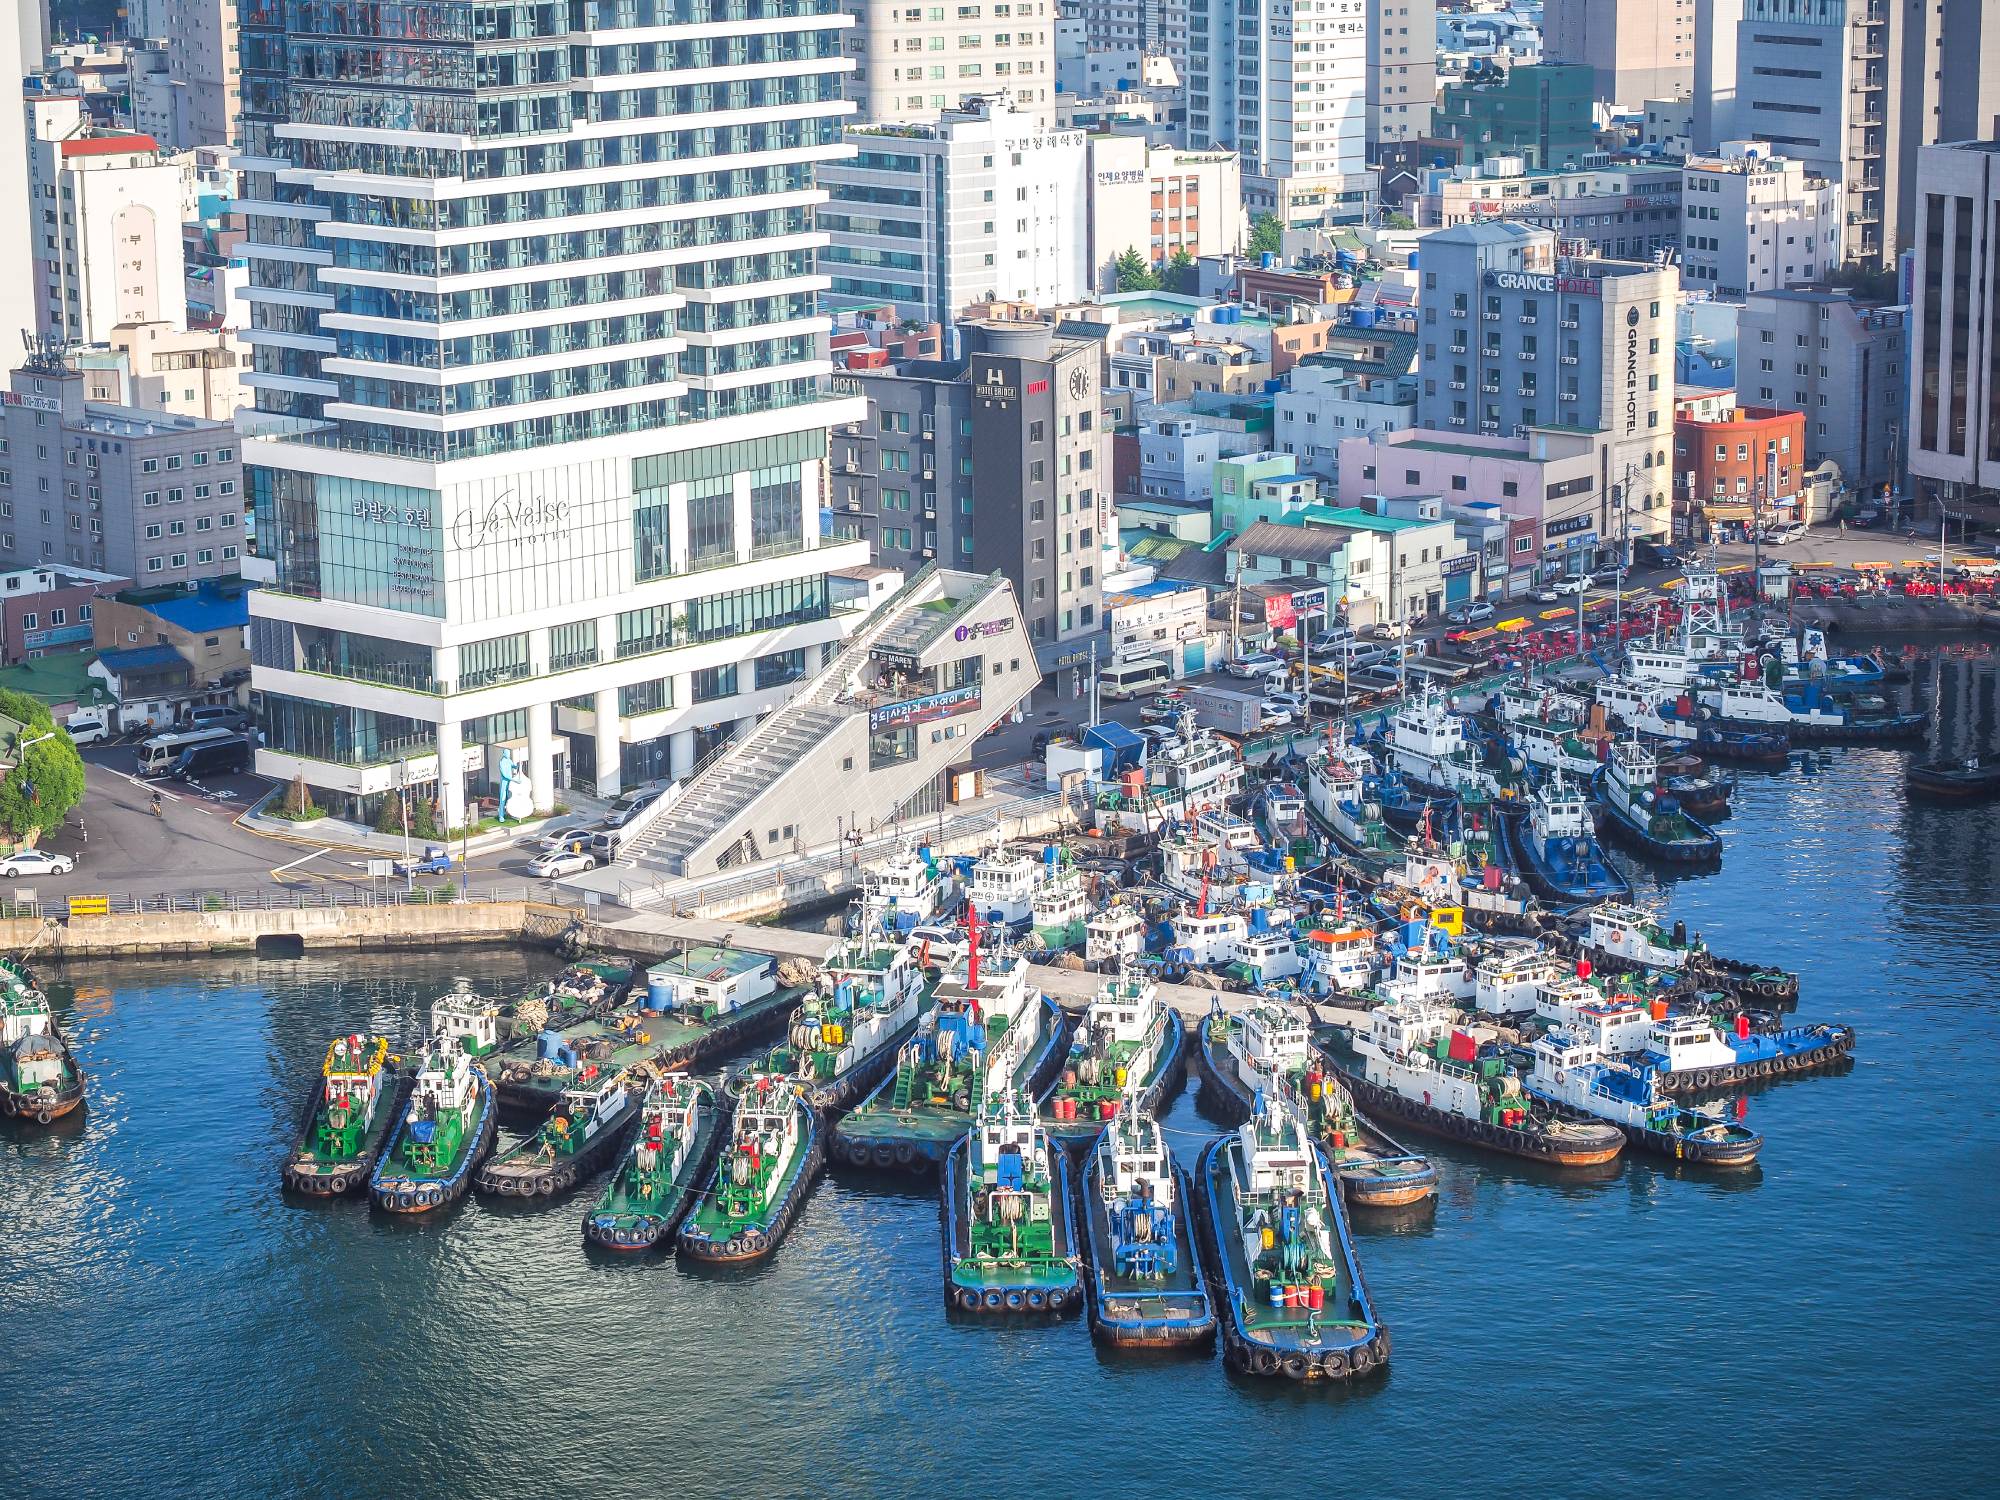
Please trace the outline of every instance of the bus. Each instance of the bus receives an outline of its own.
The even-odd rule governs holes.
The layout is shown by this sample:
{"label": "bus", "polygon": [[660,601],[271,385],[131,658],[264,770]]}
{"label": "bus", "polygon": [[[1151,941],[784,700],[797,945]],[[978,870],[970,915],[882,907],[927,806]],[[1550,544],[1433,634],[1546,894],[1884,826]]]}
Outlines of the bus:
{"label": "bus", "polygon": [[1160,657],[1149,657],[1114,664],[1101,670],[1098,675],[1098,689],[1102,698],[1113,701],[1133,699],[1144,695],[1171,680],[1171,671],[1167,662]]}
{"label": "bus", "polygon": [[173,770],[183,752],[197,747],[245,738],[238,731],[222,728],[208,728],[165,733],[141,741],[137,753],[137,773],[142,776],[159,776]]}

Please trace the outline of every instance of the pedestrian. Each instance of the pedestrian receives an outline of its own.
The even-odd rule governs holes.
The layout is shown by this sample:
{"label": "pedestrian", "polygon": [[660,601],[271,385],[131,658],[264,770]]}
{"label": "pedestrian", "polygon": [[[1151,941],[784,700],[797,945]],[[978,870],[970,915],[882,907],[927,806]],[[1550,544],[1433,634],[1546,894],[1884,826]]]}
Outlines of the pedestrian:
{"label": "pedestrian", "polygon": [[1839,522],[1839,529],[1841,534],[1845,535],[1847,531],[1847,523],[1845,517],[1842,517]]}

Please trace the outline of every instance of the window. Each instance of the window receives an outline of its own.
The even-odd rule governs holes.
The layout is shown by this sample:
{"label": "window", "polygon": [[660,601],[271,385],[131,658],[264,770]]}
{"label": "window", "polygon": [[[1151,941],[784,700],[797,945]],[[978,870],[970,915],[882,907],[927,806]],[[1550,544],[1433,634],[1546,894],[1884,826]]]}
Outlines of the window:
{"label": "window", "polygon": [[207,564],[213,562],[213,553],[211,549],[201,549],[196,554],[196,562],[199,564]]}
{"label": "window", "polygon": [[737,664],[731,664],[697,671],[691,675],[691,696],[694,703],[707,703],[737,695]]}
{"label": "window", "polygon": [[171,565],[177,568],[185,567],[187,563],[187,554],[183,553],[173,553],[171,559]]}
{"label": "window", "polygon": [[146,564],[146,572],[157,572],[163,570],[164,560],[158,556],[148,557]]}
{"label": "window", "polygon": [[39,615],[34,612],[28,612],[22,616],[22,625],[24,629],[32,630],[39,627]]}
{"label": "window", "polygon": [[180,469],[183,465],[183,456],[178,454],[169,454],[166,460],[166,468],[171,471]]}

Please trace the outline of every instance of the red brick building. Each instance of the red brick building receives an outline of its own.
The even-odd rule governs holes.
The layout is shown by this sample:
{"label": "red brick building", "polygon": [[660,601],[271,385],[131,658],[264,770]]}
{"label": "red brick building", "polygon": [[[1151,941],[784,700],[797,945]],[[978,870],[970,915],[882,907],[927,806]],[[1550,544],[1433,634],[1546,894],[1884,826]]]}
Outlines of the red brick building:
{"label": "red brick building", "polygon": [[1711,415],[1700,414],[1701,401],[1676,402],[1675,440],[1676,520],[1679,535],[1700,541],[1717,532],[1731,538],[1756,521],[1766,525],[1808,519],[1800,502],[1805,478],[1805,419],[1802,413],[1763,407],[1736,407]]}

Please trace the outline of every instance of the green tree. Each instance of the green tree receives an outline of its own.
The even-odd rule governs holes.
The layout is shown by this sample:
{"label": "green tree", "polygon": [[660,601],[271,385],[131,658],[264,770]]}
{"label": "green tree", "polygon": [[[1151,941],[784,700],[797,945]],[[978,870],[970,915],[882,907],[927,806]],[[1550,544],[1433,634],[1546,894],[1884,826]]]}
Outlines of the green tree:
{"label": "green tree", "polygon": [[401,834],[404,830],[404,813],[401,793],[391,789],[383,797],[374,830],[384,834]]}
{"label": "green tree", "polygon": [[1282,249],[1282,228],[1274,214],[1265,213],[1254,216],[1251,222],[1248,251],[1252,256],[1267,253],[1278,254]]}
{"label": "green tree", "polygon": [[1385,228],[1396,230],[1412,230],[1416,228],[1415,220],[1409,215],[1399,212],[1390,212],[1384,216],[1383,224]]}
{"label": "green tree", "polygon": [[1131,292],[1157,290],[1161,285],[1159,276],[1135,247],[1130,247],[1113,262],[1116,285],[1118,292]]}
{"label": "green tree", "polygon": [[14,763],[0,779],[0,828],[17,840],[58,827],[70,809],[81,801],[86,787],[83,763],[67,733],[58,729],[48,708],[25,694],[0,689],[0,714],[23,725],[7,758]]}
{"label": "green tree", "polygon": [[415,837],[426,840],[434,840],[440,836],[435,804],[429,797],[418,797],[413,802],[411,810],[411,831]]}
{"label": "green tree", "polygon": [[1196,293],[1199,279],[1197,266],[1193,257],[1185,247],[1176,249],[1168,259],[1162,278],[1162,284],[1166,290],[1177,294],[1192,295]]}

